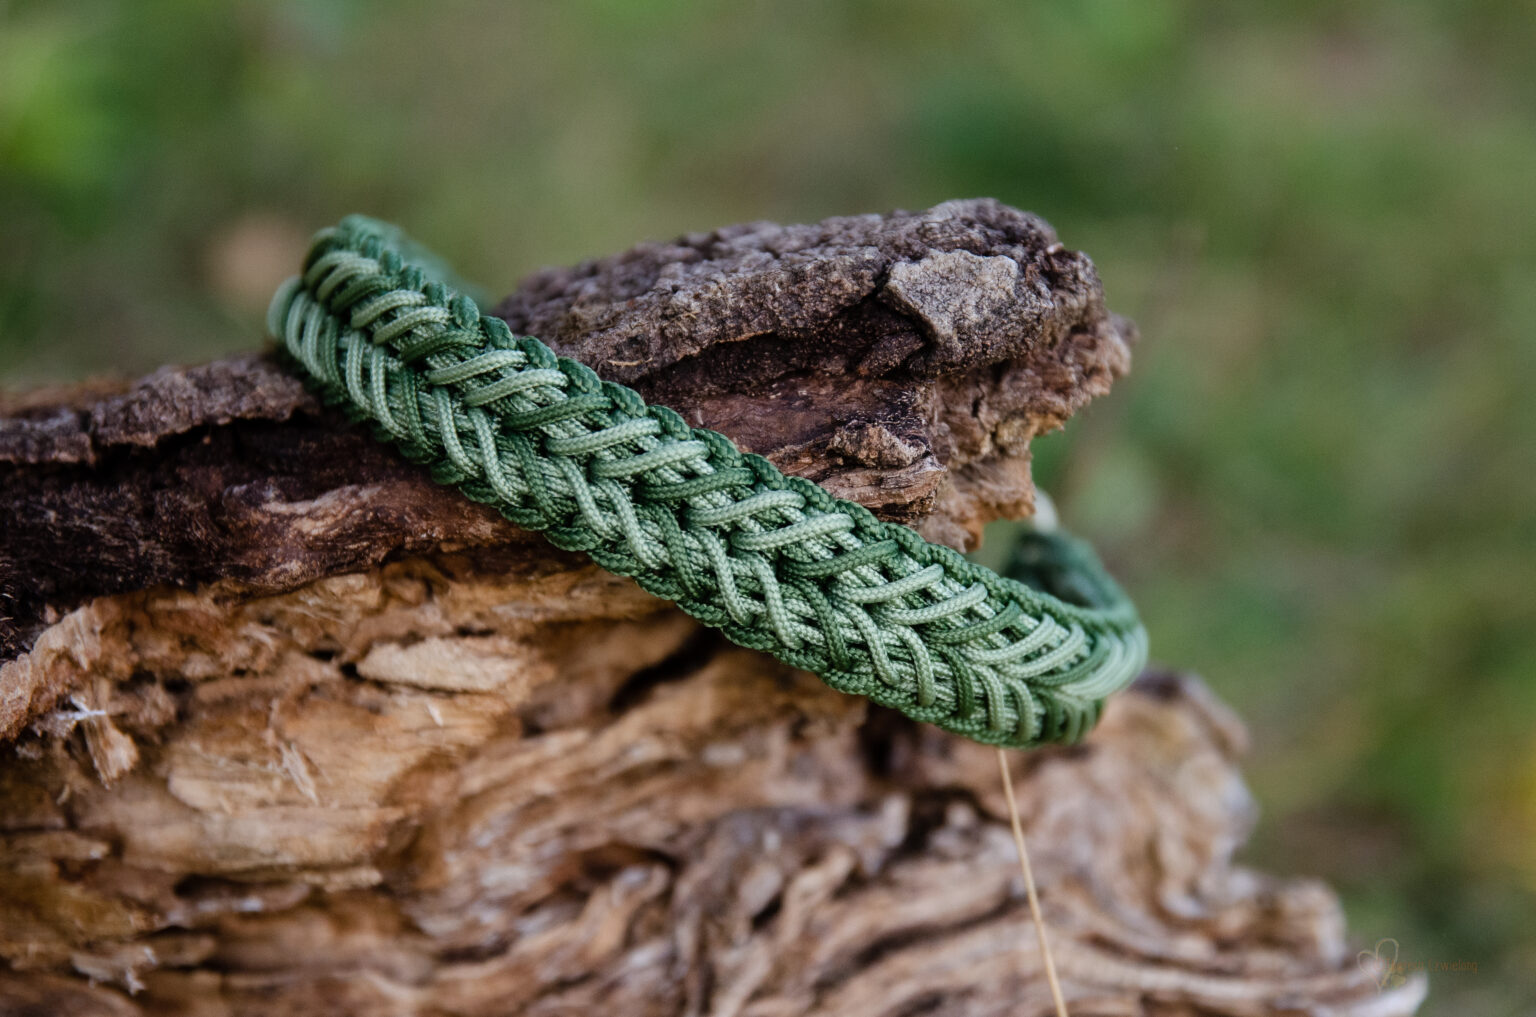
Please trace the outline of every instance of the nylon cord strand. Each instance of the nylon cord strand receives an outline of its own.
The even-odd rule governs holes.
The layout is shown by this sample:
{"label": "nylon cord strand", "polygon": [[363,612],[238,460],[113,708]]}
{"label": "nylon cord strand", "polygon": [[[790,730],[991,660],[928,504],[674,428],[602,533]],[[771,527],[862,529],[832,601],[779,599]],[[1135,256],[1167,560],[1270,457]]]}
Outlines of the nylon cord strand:
{"label": "nylon cord strand", "polygon": [[801,478],[791,477],[712,430],[690,427],[679,414],[554,353],[536,338],[514,336],[503,319],[483,314],[437,261],[387,225],[357,215],[317,234],[300,275],[284,284],[272,300],[267,326],[313,390],[446,483],[567,550],[579,551],[744,645],[821,676],[829,684],[983,743],[1013,748],[1077,740],[1095,724],[1106,697],[1126,685],[1146,662],[1146,635],[1133,606],[1086,545],[1057,531],[1026,530],[1002,575]]}

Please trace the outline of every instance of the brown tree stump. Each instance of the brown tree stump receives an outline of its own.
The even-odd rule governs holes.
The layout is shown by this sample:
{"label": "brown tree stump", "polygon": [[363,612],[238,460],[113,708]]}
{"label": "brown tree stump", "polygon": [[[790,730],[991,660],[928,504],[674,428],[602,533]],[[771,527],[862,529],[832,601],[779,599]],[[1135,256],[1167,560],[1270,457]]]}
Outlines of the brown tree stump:
{"label": "brown tree stump", "polygon": [[[1029,1015],[1051,1012],[990,750],[910,723],[720,639],[669,606],[447,491],[321,408],[269,357],[254,354],[140,380],[6,397],[0,416],[0,1012],[8,1014],[213,1014]],[[985,200],[800,227],[743,225],[533,277],[498,309],[510,322],[800,474],[955,546],[974,544],[985,521],[1032,511],[1027,447],[1127,369],[1132,327],[1107,313],[1092,266],[1032,217]],[[1233,864],[1255,813],[1238,771],[1243,727],[1195,678],[1156,671],[1117,699],[1085,745],[1013,758],[1043,903],[1073,1014],[1407,1014],[1424,994],[1419,980],[1381,992],[1377,967],[1357,965],[1334,894],[1314,881],[1273,878]]]}

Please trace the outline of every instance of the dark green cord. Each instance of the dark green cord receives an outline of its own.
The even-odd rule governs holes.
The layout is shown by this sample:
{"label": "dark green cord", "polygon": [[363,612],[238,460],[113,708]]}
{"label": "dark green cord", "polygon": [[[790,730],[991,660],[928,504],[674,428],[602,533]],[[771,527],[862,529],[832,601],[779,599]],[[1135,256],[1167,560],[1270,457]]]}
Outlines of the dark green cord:
{"label": "dark green cord", "polygon": [[1132,605],[1085,545],[1060,533],[1029,531],[1022,537],[1006,578],[800,478],[786,476],[761,457],[742,453],[723,434],[687,425],[678,414],[555,354],[535,338],[517,337],[449,283],[446,269],[390,227],[354,216],[317,235],[300,276],[283,285],[272,302],[268,326],[317,392],[452,486],[566,549],[579,550],[744,645],[818,674],[829,684],[984,743],[1017,747],[1079,739],[1097,721],[1105,697],[1127,684],[1145,663],[1146,637]]}

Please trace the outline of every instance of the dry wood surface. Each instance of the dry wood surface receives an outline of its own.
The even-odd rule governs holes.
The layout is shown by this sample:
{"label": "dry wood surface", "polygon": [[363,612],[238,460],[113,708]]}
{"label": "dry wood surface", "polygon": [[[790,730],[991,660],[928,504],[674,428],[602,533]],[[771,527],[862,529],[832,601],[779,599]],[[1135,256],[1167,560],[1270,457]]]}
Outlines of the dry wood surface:
{"label": "dry wood surface", "polygon": [[[269,354],[253,354],[143,378],[0,396],[0,1014],[249,1015],[1037,1015],[1051,1012],[991,750],[911,723],[725,641],[669,606],[452,493],[322,409]],[[987,200],[803,226],[745,224],[530,277],[497,308],[512,324],[802,475],[955,547],[973,546],[986,522],[1032,512],[1028,446],[1128,370],[1134,328],[1106,310],[1094,267],[1035,218]],[[1358,963],[1334,893],[1317,881],[1269,876],[1234,863],[1256,814],[1240,773],[1243,725],[1196,677],[1156,669],[1117,698],[1085,744],[1012,757],[1037,878],[1068,1000],[1074,1015],[1408,1014],[1423,996],[1422,980],[1381,991],[1379,969]]]}

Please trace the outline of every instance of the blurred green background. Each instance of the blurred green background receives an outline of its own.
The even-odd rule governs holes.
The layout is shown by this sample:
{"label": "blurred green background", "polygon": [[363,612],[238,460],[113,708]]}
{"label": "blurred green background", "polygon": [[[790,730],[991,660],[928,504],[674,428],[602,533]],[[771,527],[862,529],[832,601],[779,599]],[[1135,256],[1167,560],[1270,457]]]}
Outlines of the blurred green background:
{"label": "blurred green background", "polygon": [[1529,2],[1036,2],[713,4],[672,2],[464,3],[0,2],[0,384],[17,387],[196,360],[260,345],[263,304],[315,228],[356,209],[394,220],[501,292],[530,269],[743,219],[801,221],[986,194],[1040,213],[1098,262],[1112,306],[1138,320],[1145,334],[1132,378],[1038,448],[1039,474],[1074,528],[1094,538],[1142,604],[1158,659],[1198,670],[1248,720],[1255,744],[1248,773],[1265,813],[1247,857],[1267,868],[1321,876],[1342,890],[1358,945],[1395,937],[1405,963],[1477,965],[1433,976],[1429,1013],[1536,1014],[1536,435],[1536,10]]}

